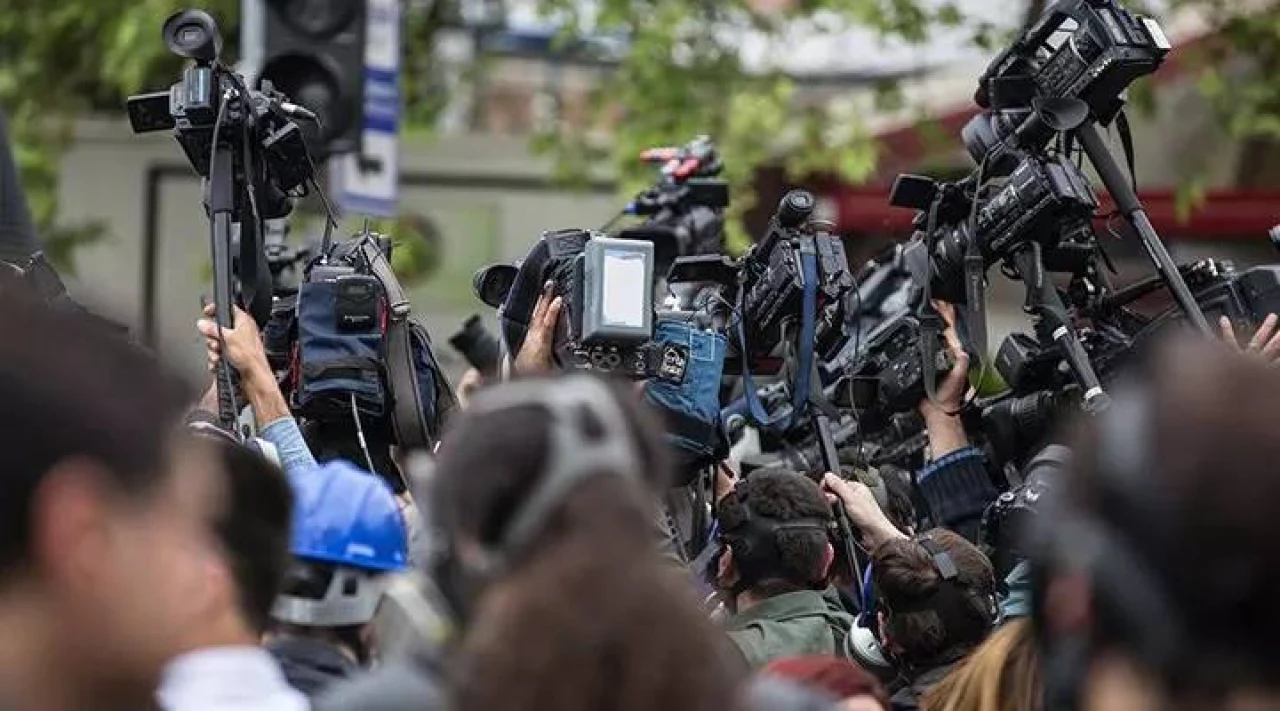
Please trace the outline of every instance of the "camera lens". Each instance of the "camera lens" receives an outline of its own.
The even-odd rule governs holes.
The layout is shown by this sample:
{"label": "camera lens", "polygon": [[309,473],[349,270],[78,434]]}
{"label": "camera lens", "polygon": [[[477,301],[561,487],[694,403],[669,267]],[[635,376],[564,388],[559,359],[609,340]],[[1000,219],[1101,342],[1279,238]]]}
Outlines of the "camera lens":
{"label": "camera lens", "polygon": [[486,376],[497,375],[501,360],[501,346],[498,340],[485,328],[479,315],[472,315],[449,341],[450,345],[465,357],[468,363]]}
{"label": "camera lens", "polygon": [[487,305],[493,308],[501,308],[514,284],[518,270],[514,266],[505,264],[495,264],[477,270],[473,276],[472,281],[473,291],[477,298]]}

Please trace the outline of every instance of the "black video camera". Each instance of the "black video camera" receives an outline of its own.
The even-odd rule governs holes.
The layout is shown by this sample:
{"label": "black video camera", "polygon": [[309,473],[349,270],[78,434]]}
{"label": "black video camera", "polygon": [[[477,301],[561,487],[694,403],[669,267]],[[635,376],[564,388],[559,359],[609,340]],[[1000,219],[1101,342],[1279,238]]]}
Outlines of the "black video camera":
{"label": "black video camera", "polygon": [[502,358],[501,344],[495,336],[486,329],[479,315],[473,315],[464,323],[462,327],[449,341],[450,345],[464,357],[470,366],[477,369],[487,380],[499,376]]}
{"label": "black video camera", "polygon": [[555,351],[562,364],[620,374],[635,378],[646,378],[652,374],[649,344],[653,334],[653,294],[654,268],[653,245],[649,242],[614,239],[584,230],[570,229],[546,233],[543,238],[548,245],[549,259],[543,270],[544,281],[554,282],[555,294],[564,301],[555,342]]}
{"label": "black video camera", "polygon": [[1034,99],[1077,99],[1085,102],[1093,116],[1102,123],[1109,123],[1123,107],[1122,93],[1136,79],[1155,72],[1172,47],[1159,24],[1153,19],[1132,14],[1114,0],[1061,0],[1054,4],[1036,24],[1028,29],[991,63],[979,82],[974,101],[983,108],[1003,109],[1029,107]]}
{"label": "black video camera", "polygon": [[[1032,240],[1041,244],[1046,269],[1056,272],[1076,272],[1085,268],[1096,253],[1090,220],[1100,203],[1082,172],[1066,158],[1027,153],[1002,187],[985,199],[955,185],[938,186],[928,178],[906,175],[899,177],[890,196],[891,205],[921,209],[916,225],[927,231],[929,213],[935,200],[948,202],[937,209],[940,224],[934,225],[936,245],[929,257],[933,296],[957,304],[966,303],[964,260],[973,242],[988,266],[1008,259],[1013,252]],[[972,224],[962,218],[949,224],[943,221],[974,214],[971,205],[974,200],[980,201]],[[928,244],[930,236],[922,233],[919,249]]]}
{"label": "black video camera", "polygon": [[255,190],[255,206],[240,205],[240,210],[256,209],[259,221],[287,216],[292,209],[289,194],[305,187],[314,177],[314,169],[302,132],[292,117],[315,119],[310,110],[294,105],[266,81],[261,91],[250,89],[243,76],[220,63],[221,39],[213,19],[200,10],[186,10],[169,17],[162,32],[171,52],[195,62],[169,90],[130,97],[126,107],[134,133],[172,130],[193,169],[203,178],[210,178],[215,140],[232,142],[238,180]]}
{"label": "black video camera", "polygon": [[[618,230],[614,236],[623,239],[648,241],[655,245],[655,267],[658,274],[667,274],[676,258],[721,253],[724,248],[724,208],[729,207],[729,184],[718,177],[724,168],[716,147],[707,136],[700,136],[682,147],[649,149],[640,156],[646,163],[661,164],[658,180],[636,196],[623,213],[645,218],[643,222]],[[673,290],[679,308],[688,309],[698,285],[686,284]],[[660,295],[666,285],[659,284]]]}
{"label": "black video camera", "polygon": [[[845,343],[844,315],[845,297],[854,286],[842,240],[823,226],[810,221],[816,203],[812,194],[802,190],[792,190],[781,200],[765,237],[753,246],[741,263],[741,317],[745,330],[747,352],[739,354],[745,363],[773,355],[784,338],[784,328],[802,314],[806,280],[813,280],[817,291],[814,338],[814,352],[824,359],[834,357]],[[816,256],[816,274],[805,275],[802,268],[804,253]]]}
{"label": "black video camera", "polygon": [[[848,369],[852,406],[862,411],[877,415],[890,415],[912,411],[926,396],[924,357],[920,347],[920,323],[913,310],[905,309],[884,322],[869,334],[865,348]],[[937,346],[933,354],[938,382],[950,371],[954,363],[939,333]]]}

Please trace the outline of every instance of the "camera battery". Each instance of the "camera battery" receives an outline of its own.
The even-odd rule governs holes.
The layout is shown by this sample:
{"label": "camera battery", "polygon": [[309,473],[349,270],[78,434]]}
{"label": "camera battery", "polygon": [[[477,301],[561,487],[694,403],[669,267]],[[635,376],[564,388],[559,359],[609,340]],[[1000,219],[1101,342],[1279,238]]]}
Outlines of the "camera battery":
{"label": "camera battery", "polygon": [[337,278],[334,283],[336,328],[341,331],[369,331],[379,328],[379,315],[382,292],[381,285],[375,277],[367,275],[345,275]]}

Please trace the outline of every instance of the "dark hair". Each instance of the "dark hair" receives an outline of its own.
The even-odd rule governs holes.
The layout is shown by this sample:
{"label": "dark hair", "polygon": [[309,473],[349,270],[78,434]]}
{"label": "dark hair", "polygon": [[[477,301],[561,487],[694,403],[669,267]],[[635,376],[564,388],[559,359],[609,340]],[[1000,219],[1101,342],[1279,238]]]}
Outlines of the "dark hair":
{"label": "dark hair", "polygon": [[[913,539],[896,539],[883,543],[872,552],[872,579],[881,609],[887,613],[887,637],[901,649],[900,656],[910,664],[922,666],[951,662],[983,641],[995,620],[996,610],[994,599],[996,586],[992,564],[982,552],[958,534],[945,529],[934,529]],[[958,573],[952,582],[946,583],[932,555],[920,542],[927,539],[949,556]]]}
{"label": "dark hair", "polygon": [[118,335],[106,331],[81,314],[53,310],[18,293],[9,293],[0,305],[0,451],[4,451],[4,465],[0,480],[0,579],[26,564],[29,553],[33,497],[47,473],[61,462],[78,457],[90,460],[103,468],[107,487],[133,497],[151,496],[169,477],[168,457],[173,429],[193,395],[183,382],[161,370],[153,357]]}
{"label": "dark hair", "polygon": [[[1275,653],[1276,638],[1280,638],[1280,557],[1275,542],[1280,535],[1280,478],[1276,474],[1280,443],[1274,428],[1280,417],[1280,373],[1263,361],[1231,353],[1219,344],[1187,340],[1171,343],[1153,353],[1130,390],[1115,389],[1112,411],[1145,399],[1144,415],[1127,416],[1128,431],[1118,431],[1105,417],[1093,422],[1081,419],[1071,441],[1074,457],[1064,488],[1071,509],[1100,521],[1113,540],[1100,554],[1109,579],[1127,573],[1157,589],[1169,608],[1159,623],[1164,632],[1180,628],[1186,646],[1178,650],[1194,659],[1172,671],[1184,691],[1249,687],[1272,690],[1280,688],[1280,658]],[[1133,653],[1150,645],[1137,639],[1151,623],[1097,592],[1096,580],[1090,636],[1099,646]],[[1099,453],[1105,437],[1118,437],[1125,450],[1134,452],[1136,471],[1102,471]],[[1125,548],[1131,563],[1107,554]],[[1133,478],[1142,482],[1129,487],[1116,484]],[[1160,675],[1170,669],[1147,669]],[[1111,586],[1135,589],[1130,583]],[[1086,569],[1086,578],[1100,574]]]}
{"label": "dark hair", "polygon": [[878,471],[884,484],[888,500],[884,512],[899,531],[912,531],[918,526],[916,511],[912,498],[912,475],[906,470],[893,464],[883,464],[878,467]]}
{"label": "dark hair", "polygon": [[[506,708],[553,708],[567,711],[594,709],[644,710],[666,708],[718,711],[731,705],[739,673],[726,642],[701,609],[686,578],[661,560],[654,542],[654,500],[666,480],[664,449],[654,426],[630,392],[615,389],[613,398],[621,408],[639,456],[634,468],[653,488],[645,493],[623,476],[600,476],[584,481],[568,494],[517,559],[510,561],[503,577],[490,583],[480,598],[456,661],[456,704],[462,710]],[[549,452],[547,414],[538,406],[524,406],[494,411],[465,411],[442,445],[435,474],[434,507],[452,511],[454,531],[493,546],[498,542],[517,507],[543,475]]]}
{"label": "dark hair", "polygon": [[734,549],[731,535],[747,522],[747,507],[753,515],[784,522],[808,519],[828,520],[831,516],[830,506],[817,483],[805,476],[789,470],[774,468],[765,468],[754,471],[739,483],[732,494],[724,497],[717,506],[717,516],[722,534],[727,538],[740,572],[754,579],[745,581],[754,591],[767,596],[811,588],[823,581],[826,571],[823,567],[828,559],[829,534],[821,530],[782,530],[774,532],[776,551],[764,546],[753,546],[746,550]]}
{"label": "dark hair", "polygon": [[282,472],[258,454],[238,444],[219,438],[209,438],[217,450],[224,474],[224,502],[214,524],[217,537],[234,579],[242,614],[255,631],[260,633],[266,630],[271,620],[270,614],[275,600],[280,591],[290,560],[290,528],[293,502],[291,489]]}

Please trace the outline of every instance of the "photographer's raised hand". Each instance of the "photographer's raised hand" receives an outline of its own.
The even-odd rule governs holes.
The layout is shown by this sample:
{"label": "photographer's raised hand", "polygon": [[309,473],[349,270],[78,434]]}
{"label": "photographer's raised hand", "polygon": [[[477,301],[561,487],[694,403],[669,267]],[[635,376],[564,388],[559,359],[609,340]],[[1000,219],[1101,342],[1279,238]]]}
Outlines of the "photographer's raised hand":
{"label": "photographer's raised hand", "polygon": [[937,389],[937,402],[926,398],[920,402],[919,410],[926,424],[930,443],[930,452],[935,459],[968,446],[968,439],[958,415],[969,392],[969,371],[970,359],[954,328],[955,318],[955,307],[947,302],[935,301],[934,305],[946,324],[943,334],[954,364]]}
{"label": "photographer's raised hand", "polygon": [[513,365],[515,372],[520,375],[544,374],[554,370],[553,354],[555,335],[563,303],[562,298],[554,295],[554,282],[547,282],[534,310],[525,339]]}
{"label": "photographer's raised hand", "polygon": [[276,381],[265,351],[258,328],[252,317],[238,307],[234,308],[234,325],[229,328],[221,328],[221,340],[219,336],[219,328],[214,318],[214,305],[209,303],[203,311],[205,318],[197,320],[197,328],[205,338],[210,371],[216,371],[223,355],[223,348],[225,343],[225,355],[229,362],[239,373],[244,396],[253,408],[258,426],[264,426],[278,419],[290,416],[289,409]]}
{"label": "photographer's raised hand", "polygon": [[1227,316],[1220,317],[1219,323],[1223,338],[1228,344],[1239,352],[1259,355],[1268,362],[1276,362],[1280,357],[1280,330],[1276,329],[1280,322],[1280,318],[1275,314],[1269,314],[1252,337],[1247,347],[1242,349],[1236,336],[1232,322]]}
{"label": "photographer's raised hand", "polygon": [[872,491],[861,482],[845,480],[832,473],[826,473],[821,483],[830,503],[840,502],[847,513],[851,524],[860,532],[863,547],[869,552],[886,541],[908,537],[904,533],[896,528],[888,518],[878,504]]}

